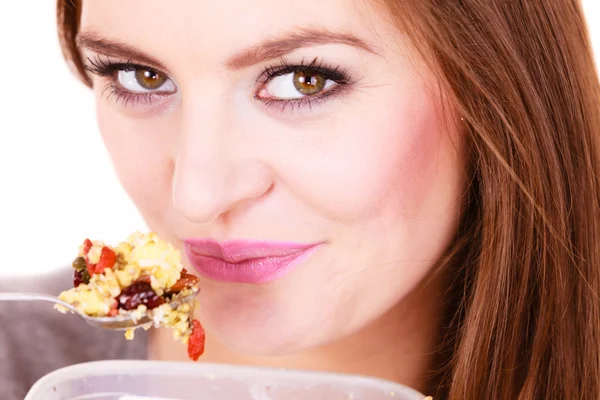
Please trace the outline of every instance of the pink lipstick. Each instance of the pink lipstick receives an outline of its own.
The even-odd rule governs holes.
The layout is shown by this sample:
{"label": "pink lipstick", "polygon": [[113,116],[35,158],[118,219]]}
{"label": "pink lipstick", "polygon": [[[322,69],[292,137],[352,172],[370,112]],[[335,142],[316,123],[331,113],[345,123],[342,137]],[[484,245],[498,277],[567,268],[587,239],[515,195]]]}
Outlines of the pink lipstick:
{"label": "pink lipstick", "polygon": [[306,244],[254,241],[232,241],[221,243],[212,240],[188,239],[184,241],[186,254],[192,265],[201,275],[217,281],[241,283],[260,284],[268,283],[280,278],[292,271],[294,267],[314,252],[320,243]]}

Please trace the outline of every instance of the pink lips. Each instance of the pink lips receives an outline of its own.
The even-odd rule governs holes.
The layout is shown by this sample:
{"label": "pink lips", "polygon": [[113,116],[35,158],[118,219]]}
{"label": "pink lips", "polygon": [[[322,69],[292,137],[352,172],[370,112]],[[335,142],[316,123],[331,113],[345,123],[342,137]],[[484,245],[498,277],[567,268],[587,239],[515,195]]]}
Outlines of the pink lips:
{"label": "pink lips", "polygon": [[214,280],[228,282],[259,284],[271,282],[284,276],[315,250],[318,244],[304,244],[246,241],[233,241],[221,243],[209,240],[189,239],[185,241],[186,254],[191,263],[200,274]]}

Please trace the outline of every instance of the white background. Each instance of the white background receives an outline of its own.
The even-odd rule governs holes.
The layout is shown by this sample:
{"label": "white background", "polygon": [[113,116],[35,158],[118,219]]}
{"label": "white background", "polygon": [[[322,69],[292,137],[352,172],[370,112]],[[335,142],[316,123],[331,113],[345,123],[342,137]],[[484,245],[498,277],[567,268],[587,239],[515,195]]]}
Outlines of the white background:
{"label": "white background", "polygon": [[[132,203],[120,187],[104,148],[96,126],[92,93],[72,77],[62,59],[58,44],[55,22],[55,1],[3,1],[0,17],[0,75],[2,92],[0,104],[0,276],[34,274],[69,264],[83,238],[90,237],[113,243],[123,239],[136,229],[146,229],[144,224]],[[587,12],[596,55],[600,53],[600,0],[582,0]]]}

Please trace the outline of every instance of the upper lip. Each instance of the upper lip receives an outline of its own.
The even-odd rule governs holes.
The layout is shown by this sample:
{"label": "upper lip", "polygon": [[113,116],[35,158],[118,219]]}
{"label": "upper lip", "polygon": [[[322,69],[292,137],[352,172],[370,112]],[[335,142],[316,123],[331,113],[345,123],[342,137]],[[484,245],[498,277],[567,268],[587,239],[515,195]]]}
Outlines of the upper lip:
{"label": "upper lip", "polygon": [[191,255],[209,257],[219,259],[229,263],[239,263],[250,260],[256,259],[286,257],[298,254],[318,244],[307,244],[276,242],[262,241],[257,241],[235,240],[222,243],[210,240],[198,239],[189,239],[184,241],[186,249]]}

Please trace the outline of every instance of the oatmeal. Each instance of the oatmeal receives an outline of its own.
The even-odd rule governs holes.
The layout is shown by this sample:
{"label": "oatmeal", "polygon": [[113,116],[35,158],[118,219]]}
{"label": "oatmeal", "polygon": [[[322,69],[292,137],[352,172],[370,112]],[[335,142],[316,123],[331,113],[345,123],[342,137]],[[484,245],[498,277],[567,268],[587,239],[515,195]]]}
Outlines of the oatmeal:
{"label": "oatmeal", "polygon": [[[198,278],[186,272],[182,266],[180,252],[170,244],[162,240],[154,233],[137,233],[131,234],[127,240],[112,248],[101,241],[92,241],[87,238],[79,248],[78,256],[73,262],[74,274],[73,283],[74,287],[61,293],[58,298],[76,307],[80,312],[93,317],[104,317],[127,316],[139,321],[145,314],[153,320],[149,326],[173,328],[173,336],[188,346],[188,356],[196,361],[204,351],[204,332],[199,322],[193,319],[193,308],[190,304],[177,301],[198,292]],[[129,340],[134,339],[134,330],[126,330],[125,337]],[[68,312],[64,307],[55,306],[60,312]]]}

